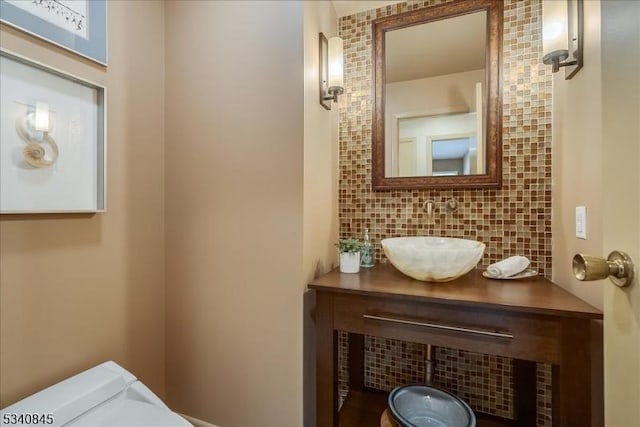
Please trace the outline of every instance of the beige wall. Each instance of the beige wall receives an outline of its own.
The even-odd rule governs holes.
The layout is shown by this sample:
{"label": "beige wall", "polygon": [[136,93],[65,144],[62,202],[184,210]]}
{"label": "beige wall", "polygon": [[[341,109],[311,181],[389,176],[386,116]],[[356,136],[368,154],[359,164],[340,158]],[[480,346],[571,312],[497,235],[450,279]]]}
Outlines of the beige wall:
{"label": "beige wall", "polygon": [[162,120],[164,76],[164,9],[161,1],[127,2],[109,1],[109,67],[105,69],[66,51],[4,26],[0,28],[2,47],[108,87],[108,213],[94,215],[55,215],[1,216],[0,224],[0,408],[59,380],[106,360],[113,359],[135,374],[157,393],[164,395],[164,261],[163,215],[164,133]]}
{"label": "beige wall", "polygon": [[166,3],[166,133],[167,387],[168,403],[173,409],[214,424],[236,427],[302,426],[303,316],[303,161],[304,157],[303,4],[296,2],[219,2],[183,1]]}
{"label": "beige wall", "polygon": [[[332,108],[329,112],[319,104],[318,74],[319,62],[319,32],[323,32],[328,38],[337,35],[337,19],[331,2],[304,1],[304,196],[304,212],[303,265],[304,287],[316,276],[325,273],[337,264],[337,249],[332,245],[338,238],[337,204],[338,200],[338,104],[332,103]],[[314,293],[306,291],[304,301],[304,426],[315,426],[315,342],[314,325],[312,316],[315,304]]]}
{"label": "beige wall", "polygon": [[[553,255],[553,281],[598,308],[603,308],[602,286],[604,282],[580,282],[573,277],[571,263],[575,253],[584,253],[603,256],[602,224],[603,206],[602,169],[602,86],[600,29],[601,25],[600,1],[585,1],[584,6],[584,51],[585,65],[571,80],[564,80],[564,69],[554,75],[553,85],[553,182],[552,193],[553,219],[552,223]],[[575,206],[587,206],[587,241],[575,237]]]}
{"label": "beige wall", "polygon": [[337,264],[337,250],[334,245],[338,237],[337,211],[338,195],[338,104],[331,102],[332,109],[328,111],[320,105],[318,92],[319,32],[323,32],[327,38],[337,35],[337,22],[335,13],[331,2],[305,1],[304,6],[304,231],[304,275],[306,281],[311,281],[316,275],[325,273]]}

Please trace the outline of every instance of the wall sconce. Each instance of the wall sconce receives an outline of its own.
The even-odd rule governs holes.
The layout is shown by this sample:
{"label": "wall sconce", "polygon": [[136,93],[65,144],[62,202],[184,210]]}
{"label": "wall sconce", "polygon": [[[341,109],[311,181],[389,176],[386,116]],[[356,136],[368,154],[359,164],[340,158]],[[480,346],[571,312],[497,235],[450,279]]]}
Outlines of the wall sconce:
{"label": "wall sconce", "polygon": [[332,100],[337,103],[339,95],[344,94],[343,71],[343,41],[338,37],[333,37],[328,40],[322,32],[319,35],[319,89],[320,103],[325,109],[330,110]]}
{"label": "wall sconce", "polygon": [[560,67],[565,67],[565,79],[570,79],[583,67],[583,0],[543,0],[542,6],[543,10],[543,64],[552,65],[552,73],[559,71]]}

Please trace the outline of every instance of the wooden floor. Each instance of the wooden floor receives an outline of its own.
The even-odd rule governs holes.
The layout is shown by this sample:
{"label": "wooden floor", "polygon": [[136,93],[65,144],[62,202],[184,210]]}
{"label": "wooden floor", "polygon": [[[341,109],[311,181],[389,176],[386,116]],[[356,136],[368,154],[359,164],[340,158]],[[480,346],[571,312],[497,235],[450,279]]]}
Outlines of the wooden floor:
{"label": "wooden floor", "polygon": [[368,389],[370,390],[360,391],[350,390],[348,395],[345,400],[339,415],[339,427],[376,427],[380,425],[380,418],[387,406],[387,401],[388,393]]}
{"label": "wooden floor", "polygon": [[[387,401],[388,393],[376,390],[366,389],[362,391],[351,390],[346,398],[339,415],[339,427],[376,427],[380,426],[381,415],[387,407]],[[511,427],[517,425],[514,421],[482,414],[476,414],[477,420],[477,427]]]}

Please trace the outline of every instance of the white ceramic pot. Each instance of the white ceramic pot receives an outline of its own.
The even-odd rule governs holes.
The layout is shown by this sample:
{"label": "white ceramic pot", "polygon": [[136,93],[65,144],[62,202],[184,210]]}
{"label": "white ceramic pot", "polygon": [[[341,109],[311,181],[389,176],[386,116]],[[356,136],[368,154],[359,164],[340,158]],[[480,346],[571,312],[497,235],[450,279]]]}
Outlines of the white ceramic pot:
{"label": "white ceramic pot", "polygon": [[346,252],[342,252],[340,255],[340,272],[345,273],[358,273],[360,268],[360,252],[350,253]]}

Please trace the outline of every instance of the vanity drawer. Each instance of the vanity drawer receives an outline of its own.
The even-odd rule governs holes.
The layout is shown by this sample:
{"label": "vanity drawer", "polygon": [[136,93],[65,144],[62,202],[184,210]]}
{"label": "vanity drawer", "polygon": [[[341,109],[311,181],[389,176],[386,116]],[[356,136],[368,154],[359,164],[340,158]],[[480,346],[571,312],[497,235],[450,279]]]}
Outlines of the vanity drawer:
{"label": "vanity drawer", "polygon": [[527,360],[534,360],[549,363],[558,363],[560,359],[560,346],[562,330],[560,320],[552,316],[536,315],[482,307],[477,307],[386,298],[364,297],[348,294],[335,295],[333,302],[333,319],[334,329],[363,334],[447,347],[488,354],[492,354]]}

